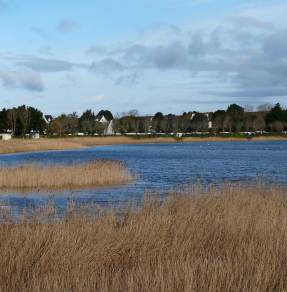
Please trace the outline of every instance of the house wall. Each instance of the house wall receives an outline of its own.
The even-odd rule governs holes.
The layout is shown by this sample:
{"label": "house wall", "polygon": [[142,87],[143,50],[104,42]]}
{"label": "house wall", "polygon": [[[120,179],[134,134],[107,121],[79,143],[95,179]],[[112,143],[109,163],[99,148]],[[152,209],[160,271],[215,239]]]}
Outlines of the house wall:
{"label": "house wall", "polygon": [[0,134],[0,140],[5,140],[3,141],[11,140],[12,139],[12,135],[10,134]]}
{"label": "house wall", "polygon": [[110,121],[105,131],[105,135],[114,135],[113,125],[113,121]]}
{"label": "house wall", "polygon": [[30,134],[30,137],[33,139],[40,139],[40,134],[38,133],[32,133],[34,134]]}

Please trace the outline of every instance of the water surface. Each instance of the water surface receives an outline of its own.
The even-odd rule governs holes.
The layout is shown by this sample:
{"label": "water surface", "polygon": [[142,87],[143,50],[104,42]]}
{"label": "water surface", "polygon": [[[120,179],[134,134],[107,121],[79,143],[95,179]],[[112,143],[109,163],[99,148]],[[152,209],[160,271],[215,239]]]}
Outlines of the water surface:
{"label": "water surface", "polygon": [[[137,177],[136,181],[128,185],[105,188],[100,188],[85,190],[78,190],[61,193],[52,193],[47,195],[52,196],[55,203],[59,208],[65,208],[67,201],[72,197],[79,204],[92,202],[102,205],[110,204],[115,205],[131,201],[141,201],[144,196],[145,192],[153,192],[164,193],[172,188],[200,181],[207,184],[211,182],[220,183],[226,181],[255,181],[259,176],[268,181],[287,185],[287,141],[257,142],[209,142],[166,144],[125,145],[102,146],[70,151],[56,151],[0,155],[0,165],[16,165],[25,163],[60,164],[69,164],[99,159],[109,159],[123,161],[127,166]],[[13,193],[1,193],[0,199],[3,203],[12,205],[17,208],[45,204],[49,198],[46,194],[35,192],[24,195]]]}

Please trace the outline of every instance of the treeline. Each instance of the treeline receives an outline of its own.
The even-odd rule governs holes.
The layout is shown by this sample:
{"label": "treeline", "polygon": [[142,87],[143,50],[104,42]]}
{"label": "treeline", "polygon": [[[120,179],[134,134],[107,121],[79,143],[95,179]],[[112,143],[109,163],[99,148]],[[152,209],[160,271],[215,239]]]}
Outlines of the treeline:
{"label": "treeline", "polygon": [[80,116],[78,116],[77,113],[67,114],[69,115],[63,114],[52,120],[47,126],[47,133],[50,134],[55,134],[55,133],[59,135],[70,134],[83,133],[88,135],[97,134],[101,135],[104,134],[109,122],[113,120],[114,118],[111,112],[107,110],[101,110],[97,115],[91,110],[87,110]]}
{"label": "treeline", "polygon": [[16,108],[4,109],[0,112],[0,132],[9,132],[16,136],[22,136],[32,132],[38,132],[41,134],[56,135],[83,134],[87,135],[100,134],[112,134],[107,132],[107,128],[112,125],[112,133],[119,133],[123,134],[130,133],[167,133],[165,134],[180,132],[184,133],[201,132],[241,132],[245,131],[252,132],[263,131],[276,132],[280,132],[287,129],[287,111],[279,103],[274,106],[262,106],[256,111],[247,110],[236,104],[232,104],[225,110],[219,110],[212,113],[189,112],[185,112],[181,115],[170,114],[166,115],[158,111],[154,116],[139,116],[136,110],[128,112],[114,118],[112,113],[107,110],[101,110],[96,114],[91,110],[87,110],[79,116],[77,113],[63,114],[57,117],[46,116],[38,109],[24,105]]}
{"label": "treeline", "polygon": [[0,111],[0,132],[10,132],[16,136],[22,136],[26,134],[31,132],[35,132],[44,133],[46,128],[46,124],[41,111],[35,108],[23,105],[17,108],[5,109],[5,108]]}
{"label": "treeline", "polygon": [[[0,112],[0,132],[9,132],[16,136],[24,136],[29,133],[34,132],[51,135],[55,134],[59,135],[74,134],[81,132],[88,134],[95,134],[93,133],[103,134],[108,123],[113,120],[113,116],[111,112],[106,110],[101,110],[97,115],[91,110],[87,110],[79,117],[77,113],[67,114],[63,114],[54,118],[51,116],[46,116],[39,110],[28,106],[22,105],[22,106],[9,109],[2,109]],[[104,121],[99,120],[104,117]]]}
{"label": "treeline", "polygon": [[247,111],[242,107],[236,104],[232,104],[225,110],[221,110],[211,113],[185,112],[181,115],[172,115],[174,114],[163,115],[160,111],[151,117],[141,117],[133,115],[127,115],[114,121],[114,131],[122,133],[171,133],[180,132],[184,133],[199,132],[241,132],[246,131],[250,132],[265,131],[279,132],[287,129],[287,110],[282,108],[279,103],[273,107],[269,105],[261,105],[256,112]]}

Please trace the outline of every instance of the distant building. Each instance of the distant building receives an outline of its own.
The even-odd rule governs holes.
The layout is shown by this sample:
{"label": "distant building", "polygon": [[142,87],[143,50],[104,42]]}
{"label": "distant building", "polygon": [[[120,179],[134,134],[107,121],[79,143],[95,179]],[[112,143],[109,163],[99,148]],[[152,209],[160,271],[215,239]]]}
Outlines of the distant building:
{"label": "distant building", "polygon": [[109,122],[104,115],[99,116],[96,120],[97,121],[103,124],[105,124]]}
{"label": "distant building", "polygon": [[196,113],[192,113],[190,117],[190,120],[193,120],[194,116],[195,118]]}
{"label": "distant building", "polygon": [[12,134],[8,133],[0,133],[0,140],[7,141],[12,139]]}
{"label": "distant building", "polygon": [[[208,129],[212,129],[213,127],[212,117],[212,113],[208,112],[204,113],[203,113],[208,119]],[[195,114],[197,113],[193,112],[190,117],[190,120],[194,120],[192,119],[197,115]]]}
{"label": "distant building", "polygon": [[108,122],[108,125],[105,130],[104,134],[107,135],[114,135],[113,123],[113,119],[112,121]]}
{"label": "distant building", "polygon": [[110,120],[110,121],[103,115],[101,115],[97,117],[96,121],[104,125],[105,126],[104,135],[114,135],[115,133],[113,127],[113,120]]}
{"label": "distant building", "polygon": [[50,124],[53,120],[53,117],[50,115],[44,115],[44,122],[45,120],[46,124]]}
{"label": "distant building", "polygon": [[31,132],[29,135],[30,138],[33,139],[40,139],[40,134],[37,132]]}

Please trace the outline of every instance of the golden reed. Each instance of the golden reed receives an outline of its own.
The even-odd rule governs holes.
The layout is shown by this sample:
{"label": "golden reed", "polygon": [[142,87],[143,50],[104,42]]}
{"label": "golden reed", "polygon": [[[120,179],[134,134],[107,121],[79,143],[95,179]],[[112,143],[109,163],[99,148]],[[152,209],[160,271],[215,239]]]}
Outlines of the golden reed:
{"label": "golden reed", "polygon": [[148,199],[139,210],[130,209],[120,216],[109,213],[90,217],[69,213],[65,218],[42,222],[36,218],[15,223],[8,219],[0,225],[0,291],[98,291],[103,292],[124,291],[172,292],[179,291],[287,291],[287,191],[276,187],[265,188],[261,186],[252,187],[227,185],[220,188],[212,187],[207,190],[197,188],[184,191],[172,196],[163,203]]}
{"label": "golden reed", "polygon": [[115,161],[100,161],[100,160],[82,164],[66,165],[60,165],[44,166],[29,164],[20,166],[8,167],[0,167],[0,190],[19,190],[42,189],[53,190],[70,189],[91,187],[112,185],[125,183],[132,180],[132,175],[122,163]]}

